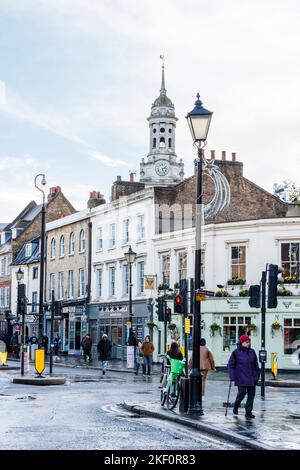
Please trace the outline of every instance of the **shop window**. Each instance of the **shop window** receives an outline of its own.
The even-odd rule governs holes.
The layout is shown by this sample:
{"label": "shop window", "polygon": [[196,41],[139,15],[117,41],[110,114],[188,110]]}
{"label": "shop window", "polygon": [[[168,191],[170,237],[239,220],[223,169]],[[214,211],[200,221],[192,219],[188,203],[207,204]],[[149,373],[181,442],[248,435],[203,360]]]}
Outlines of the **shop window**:
{"label": "shop window", "polygon": [[284,354],[300,354],[300,318],[289,318],[284,320]]}
{"label": "shop window", "polygon": [[241,335],[246,333],[247,329],[247,325],[252,324],[251,317],[247,316],[227,316],[223,318],[223,351],[227,351],[232,352],[236,347],[238,342]]}

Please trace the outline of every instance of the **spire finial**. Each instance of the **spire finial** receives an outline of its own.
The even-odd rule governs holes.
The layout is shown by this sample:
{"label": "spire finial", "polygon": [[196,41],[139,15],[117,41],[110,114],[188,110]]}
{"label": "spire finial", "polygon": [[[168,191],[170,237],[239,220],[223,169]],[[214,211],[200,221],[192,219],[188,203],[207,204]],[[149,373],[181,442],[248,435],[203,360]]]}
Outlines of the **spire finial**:
{"label": "spire finial", "polygon": [[162,60],[162,77],[160,93],[162,95],[166,95],[165,81],[164,74],[164,65],[165,57],[164,55],[160,55],[160,59]]}

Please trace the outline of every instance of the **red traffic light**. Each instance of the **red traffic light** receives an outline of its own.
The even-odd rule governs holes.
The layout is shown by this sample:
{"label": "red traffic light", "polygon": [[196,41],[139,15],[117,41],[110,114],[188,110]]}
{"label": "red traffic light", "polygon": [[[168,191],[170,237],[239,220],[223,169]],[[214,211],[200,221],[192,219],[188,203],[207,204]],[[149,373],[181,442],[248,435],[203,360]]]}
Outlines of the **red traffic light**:
{"label": "red traffic light", "polygon": [[182,296],[178,295],[177,295],[174,300],[175,304],[181,304],[182,302]]}

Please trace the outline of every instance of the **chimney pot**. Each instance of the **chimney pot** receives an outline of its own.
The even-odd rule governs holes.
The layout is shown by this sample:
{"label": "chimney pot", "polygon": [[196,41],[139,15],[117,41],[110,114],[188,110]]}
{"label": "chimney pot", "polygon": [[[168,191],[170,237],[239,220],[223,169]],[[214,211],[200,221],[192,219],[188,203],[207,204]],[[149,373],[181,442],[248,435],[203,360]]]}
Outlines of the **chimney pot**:
{"label": "chimney pot", "polygon": [[215,158],[215,150],[211,150],[211,159],[214,160]]}
{"label": "chimney pot", "polygon": [[130,172],[130,182],[134,182],[136,180],[134,179],[135,173],[134,172]]}
{"label": "chimney pot", "polygon": [[118,182],[122,181],[122,180],[121,176],[117,176],[117,180]]}
{"label": "chimney pot", "polygon": [[234,151],[232,154],[232,161],[235,162],[236,160],[236,154]]}
{"label": "chimney pot", "polygon": [[225,161],[226,159],[226,151],[222,151],[222,160]]}

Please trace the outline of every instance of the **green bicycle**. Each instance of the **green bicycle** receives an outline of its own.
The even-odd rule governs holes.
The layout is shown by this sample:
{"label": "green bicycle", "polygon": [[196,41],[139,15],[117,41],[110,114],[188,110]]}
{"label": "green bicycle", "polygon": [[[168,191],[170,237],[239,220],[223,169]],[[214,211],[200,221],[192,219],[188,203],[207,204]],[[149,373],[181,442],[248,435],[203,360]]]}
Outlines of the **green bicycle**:
{"label": "green bicycle", "polygon": [[168,374],[167,379],[167,383],[165,388],[161,390],[161,405],[164,406],[166,402],[168,410],[173,410],[177,405],[180,393],[180,378],[183,374],[184,369],[185,365],[185,359],[181,360],[173,359],[168,356],[166,356],[170,363],[170,366],[165,366],[166,373]]}

